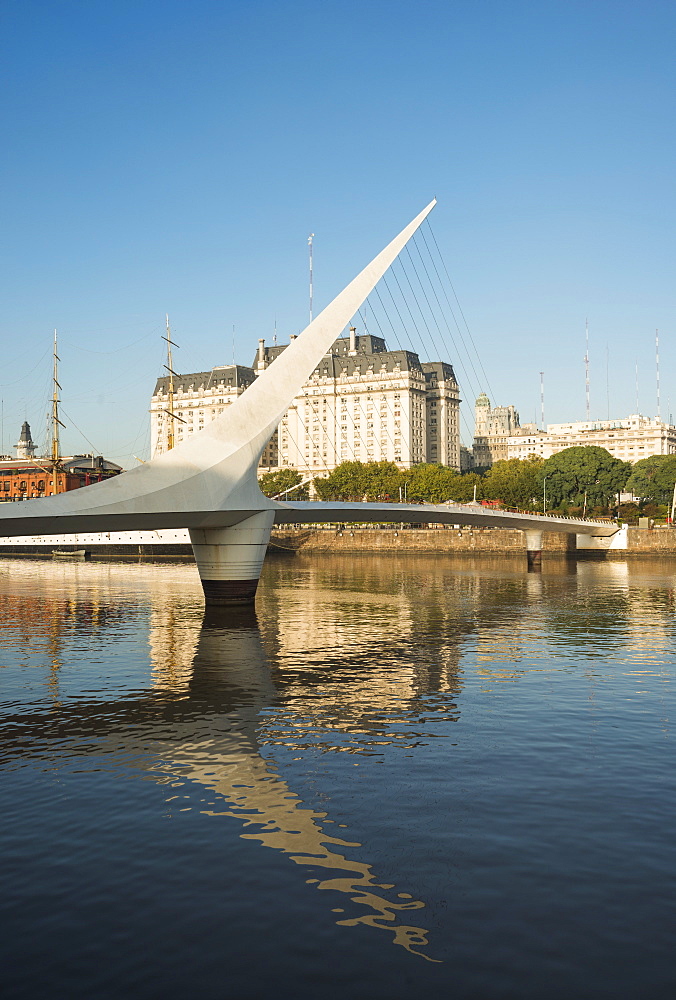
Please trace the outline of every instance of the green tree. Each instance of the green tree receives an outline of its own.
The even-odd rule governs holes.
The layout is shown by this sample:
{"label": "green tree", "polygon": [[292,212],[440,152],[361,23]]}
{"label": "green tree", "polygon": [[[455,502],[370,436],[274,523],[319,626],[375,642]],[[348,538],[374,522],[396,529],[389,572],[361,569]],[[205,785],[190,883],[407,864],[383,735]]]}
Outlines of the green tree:
{"label": "green tree", "polygon": [[357,461],[348,461],[342,463],[333,470],[328,477],[314,479],[314,485],[320,500],[384,502],[394,502],[399,500],[399,487],[403,486],[404,480],[402,473],[394,463],[386,461],[362,463]]}
{"label": "green tree", "polygon": [[337,466],[327,478],[316,478],[313,484],[320,500],[327,501],[362,501],[367,490],[367,478],[364,465],[357,461],[346,461]]}
{"label": "green tree", "polygon": [[447,499],[454,502],[465,503],[472,501],[476,492],[476,499],[479,500],[483,499],[485,495],[484,488],[484,478],[475,472],[470,472],[461,474],[455,474],[449,482],[449,494]]}
{"label": "green tree", "polygon": [[376,462],[372,461],[364,465],[365,485],[364,499],[371,502],[394,502],[399,500],[399,488],[405,483],[401,472],[393,462],[383,461]]}
{"label": "green tree", "polygon": [[546,460],[542,467],[542,474],[545,479],[548,507],[561,506],[566,507],[571,506],[584,507],[586,497],[587,509],[597,505],[607,505],[624,486],[632,469],[629,464],[613,457],[607,450],[597,446],[575,446],[563,450]]}
{"label": "green tree", "polygon": [[[298,485],[302,480],[300,473],[294,468],[283,468],[278,470],[265,473],[259,478],[259,487],[264,494],[269,497],[274,497]],[[309,496],[309,489],[306,483],[286,496],[291,496],[295,499],[306,500]]]}
{"label": "green tree", "polygon": [[494,500],[501,500],[506,506],[524,508],[541,508],[542,499],[542,472],[544,461],[540,456],[532,455],[524,459],[514,458],[496,462],[484,477],[484,497]]}
{"label": "green tree", "polygon": [[439,464],[424,463],[414,466],[405,474],[406,488],[406,498],[411,501],[430,503],[442,503],[449,499],[452,491],[452,481],[457,475],[454,470]]}
{"label": "green tree", "polygon": [[440,503],[447,501],[466,502],[473,498],[475,485],[477,488],[477,496],[481,499],[483,482],[480,476],[470,473],[461,475],[456,470],[439,464],[422,463],[402,472],[394,463],[386,461],[363,463],[355,461],[342,462],[328,477],[313,480],[319,499],[343,501],[375,501],[397,502],[405,497],[413,502]]}
{"label": "green tree", "polygon": [[676,455],[656,455],[638,461],[632,466],[632,470],[626,485],[627,490],[642,500],[666,504],[671,503],[676,479]]}
{"label": "green tree", "polygon": [[454,469],[439,464],[423,463],[414,466],[405,473],[406,483],[406,495],[409,500],[429,503],[458,502],[467,502],[473,499],[475,485],[477,488],[477,498],[483,497],[483,479],[474,473],[460,474]]}

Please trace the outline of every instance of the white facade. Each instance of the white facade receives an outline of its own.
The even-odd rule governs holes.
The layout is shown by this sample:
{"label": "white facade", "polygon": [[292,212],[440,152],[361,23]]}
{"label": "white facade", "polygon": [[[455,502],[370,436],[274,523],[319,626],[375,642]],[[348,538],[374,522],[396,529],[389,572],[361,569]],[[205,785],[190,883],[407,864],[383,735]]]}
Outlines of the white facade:
{"label": "white facade", "polygon": [[[173,408],[173,419],[169,412],[169,377],[158,379],[151,401],[151,458],[168,450],[169,428],[173,426],[174,444],[179,444],[221,414],[254,380],[255,374],[252,369],[236,365],[215,367],[209,372],[195,373],[174,377]],[[260,464],[266,468],[276,465],[276,440],[274,436],[262,456]]]}
{"label": "white facade", "polygon": [[648,418],[637,414],[618,420],[562,423],[547,425],[547,431],[539,431],[529,427],[527,432],[509,437],[507,443],[508,457],[522,459],[532,454],[547,458],[569,447],[590,445],[602,447],[615,457],[633,463],[641,459],[655,455],[676,454],[676,427],[664,423],[658,418]]}
{"label": "white facade", "polygon": [[[367,335],[358,337],[352,328],[349,337],[339,338],[293,400],[261,459],[260,470],[282,467],[296,468],[302,475],[326,475],[343,461],[393,461],[403,469],[428,460],[460,469],[459,391],[451,365],[445,362],[421,362],[414,352],[387,350],[383,338]],[[173,421],[168,412],[169,377],[158,380],[151,403],[151,455],[167,450],[169,424],[173,423],[175,444],[206,425],[235,400],[286,347],[280,346],[267,347],[261,339],[253,367],[231,366],[174,378]]]}

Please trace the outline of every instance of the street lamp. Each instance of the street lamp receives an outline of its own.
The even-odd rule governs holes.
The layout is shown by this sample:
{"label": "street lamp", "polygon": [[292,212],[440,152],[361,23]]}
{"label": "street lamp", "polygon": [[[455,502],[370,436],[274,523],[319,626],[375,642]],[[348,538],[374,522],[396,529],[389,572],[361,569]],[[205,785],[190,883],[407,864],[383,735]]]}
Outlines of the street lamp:
{"label": "street lamp", "polygon": [[543,478],[543,515],[546,514],[546,481],[547,477],[546,474]]}

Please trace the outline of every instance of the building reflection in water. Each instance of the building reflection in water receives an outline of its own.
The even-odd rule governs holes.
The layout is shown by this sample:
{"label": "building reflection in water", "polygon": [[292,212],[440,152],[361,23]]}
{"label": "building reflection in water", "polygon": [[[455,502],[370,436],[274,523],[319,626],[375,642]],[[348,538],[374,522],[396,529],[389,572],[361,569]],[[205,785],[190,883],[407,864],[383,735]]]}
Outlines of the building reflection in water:
{"label": "building reflection in water", "polygon": [[[243,823],[242,838],[277,850],[314,877],[304,881],[342,895],[343,906],[332,907],[341,926],[363,925],[387,932],[393,942],[430,961],[424,901],[379,878],[363,855],[378,849],[337,835],[328,811],[310,808],[267,758],[282,750],[375,755],[390,743],[411,747],[426,739],[425,719],[458,720],[466,668],[488,681],[519,680],[534,652],[551,654],[561,634],[585,647],[585,636],[603,635],[605,650],[635,658],[645,643],[646,670],[659,670],[660,650],[672,642],[674,589],[632,567],[631,580],[625,564],[580,565],[532,576],[503,560],[476,568],[459,560],[331,557],[327,559],[272,560],[266,569],[259,600],[259,617],[243,612],[202,615],[199,580],[190,567],[19,564],[0,574],[0,648],[25,644],[26,663],[44,667],[49,705],[6,718],[0,743],[1,757],[49,756],[51,767],[64,757],[102,752],[107,762],[166,784],[169,802],[186,782],[213,792],[203,813]],[[130,623],[147,637],[149,676],[121,694],[104,673],[94,697],[67,698],[59,690],[59,678],[81,654],[83,635],[99,650],[117,642]],[[639,635],[633,623],[645,621],[647,614],[655,620],[651,636]],[[599,644],[585,650],[591,663]]]}
{"label": "building reflection in water", "polygon": [[[17,565],[0,612],[6,644],[26,636],[37,666],[64,673],[73,672],[74,659],[116,640],[120,624],[138,618],[139,603],[150,610],[150,627],[147,633],[150,675],[147,689],[119,692],[104,674],[92,694],[54,701],[48,714],[36,706],[6,717],[0,744],[0,758],[45,759],[51,769],[58,769],[68,758],[103,757],[106,767],[153,777],[166,786],[170,802],[177,786],[195,785],[214,793],[206,815],[234,818],[245,826],[241,838],[282,852],[309,875],[321,872],[321,878],[306,878],[305,882],[341,895],[345,902],[332,908],[339,926],[362,925],[386,932],[394,943],[429,961],[438,960],[427,953],[429,930],[406,917],[425,908],[425,902],[378,878],[369,861],[356,856],[362,845],[339,835],[327,811],[310,808],[261,753],[261,747],[286,741],[275,737],[274,714],[284,684],[283,671],[276,670],[275,684],[261,628],[253,612],[235,612],[205,617],[196,613],[200,605],[199,580],[193,589],[184,567],[164,567],[160,578],[152,567],[128,567],[130,586],[125,594],[124,568],[88,564],[66,567],[43,564]],[[282,647],[283,623],[267,633],[268,647]],[[297,696],[298,681],[294,677],[287,700],[284,719]],[[413,691],[407,678],[402,685],[402,695],[407,700]]]}

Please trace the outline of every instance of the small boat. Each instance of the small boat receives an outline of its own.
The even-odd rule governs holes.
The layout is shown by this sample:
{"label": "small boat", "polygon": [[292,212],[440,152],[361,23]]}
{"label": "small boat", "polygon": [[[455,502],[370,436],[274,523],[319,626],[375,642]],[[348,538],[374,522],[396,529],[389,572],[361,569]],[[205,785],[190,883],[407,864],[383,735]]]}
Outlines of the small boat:
{"label": "small boat", "polygon": [[67,559],[77,561],[86,561],[88,554],[85,549],[80,549],[78,550],[52,550],[51,554],[53,558]]}

